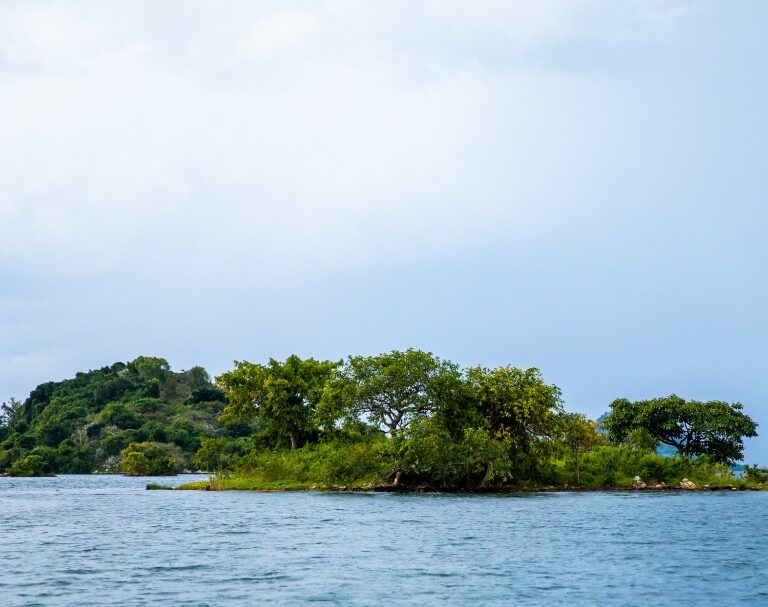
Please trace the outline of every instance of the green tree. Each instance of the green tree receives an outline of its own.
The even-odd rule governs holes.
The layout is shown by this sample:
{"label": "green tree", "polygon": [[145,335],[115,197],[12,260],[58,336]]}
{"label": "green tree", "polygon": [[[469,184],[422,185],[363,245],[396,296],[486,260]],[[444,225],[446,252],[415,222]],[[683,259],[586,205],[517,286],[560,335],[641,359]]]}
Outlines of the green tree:
{"label": "green tree", "polygon": [[167,360],[158,357],[140,356],[129,363],[129,367],[136,371],[140,378],[146,381],[155,379],[162,382],[167,378],[170,372],[170,366]]}
{"label": "green tree", "polygon": [[392,435],[398,430],[407,426],[412,420],[423,418],[438,409],[442,398],[460,379],[458,367],[451,362],[442,360],[429,353],[412,349],[367,357],[361,356],[349,357],[326,388],[321,407],[320,416],[326,421],[343,416],[352,421],[364,415],[370,423],[383,427]]}
{"label": "green tree", "polygon": [[128,476],[149,476],[172,475],[177,473],[180,467],[172,447],[165,444],[153,442],[143,442],[139,443],[130,443],[121,453],[121,469]]}
{"label": "green tree", "polygon": [[580,486],[580,456],[584,451],[588,451],[598,443],[601,436],[597,433],[596,424],[588,419],[583,414],[577,413],[562,413],[558,418],[558,437],[568,451],[574,461],[576,480],[576,484]]}
{"label": "green tree", "polygon": [[201,445],[194,457],[193,463],[196,468],[208,471],[219,471],[229,466],[229,458],[227,453],[228,445],[228,441],[223,438],[206,438],[201,441]]}
{"label": "green tree", "polygon": [[14,462],[10,469],[10,476],[21,476],[28,477],[43,476],[46,464],[41,456],[33,454],[25,457]]}
{"label": "green tree", "polygon": [[0,406],[0,428],[10,426],[13,421],[15,416],[20,409],[22,405],[21,401],[11,397],[8,402],[3,402]]}
{"label": "green tree", "polygon": [[613,443],[624,443],[634,430],[645,429],[657,442],[674,447],[682,456],[711,456],[715,461],[727,464],[743,459],[743,438],[756,436],[757,424],[743,412],[741,403],[730,404],[722,401],[687,401],[675,395],[662,398],[632,402],[625,399],[617,399],[611,405],[611,413],[603,422]]}
{"label": "green tree", "polygon": [[556,416],[562,411],[560,391],[556,386],[545,383],[538,369],[532,368],[524,370],[509,366],[503,366],[493,369],[474,367],[467,370],[467,380],[472,388],[477,409],[483,417],[486,425],[492,436],[506,444],[516,468],[520,465],[524,456],[537,454],[541,449],[543,440],[552,436],[556,429]]}
{"label": "green tree", "polygon": [[301,442],[316,432],[315,411],[326,383],[338,364],[330,361],[318,361],[312,358],[304,359],[291,355],[283,362],[272,359],[265,365],[236,360],[234,370],[225,373],[217,378],[218,383],[223,387],[229,404],[225,408],[221,420],[228,422],[257,418],[269,431],[280,437],[288,437],[292,449],[298,448]]}

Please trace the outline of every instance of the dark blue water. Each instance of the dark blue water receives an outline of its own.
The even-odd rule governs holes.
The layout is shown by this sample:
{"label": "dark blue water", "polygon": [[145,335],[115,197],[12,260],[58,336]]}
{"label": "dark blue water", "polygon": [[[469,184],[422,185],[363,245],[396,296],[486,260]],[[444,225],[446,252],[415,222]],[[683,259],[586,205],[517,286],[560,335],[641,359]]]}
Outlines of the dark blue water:
{"label": "dark blue water", "polygon": [[[0,479],[0,606],[83,606],[304,604],[316,601],[334,605],[467,605],[726,605],[745,604],[768,605],[768,493],[576,493],[490,496],[145,491],[147,480],[112,476],[64,476],[52,479]],[[178,477],[170,482],[186,482],[190,477]]]}

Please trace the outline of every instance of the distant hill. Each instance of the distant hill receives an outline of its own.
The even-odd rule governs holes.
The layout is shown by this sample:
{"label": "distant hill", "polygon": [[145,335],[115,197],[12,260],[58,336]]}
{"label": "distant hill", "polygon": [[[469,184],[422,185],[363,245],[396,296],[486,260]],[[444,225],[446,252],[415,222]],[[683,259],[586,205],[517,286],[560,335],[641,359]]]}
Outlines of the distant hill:
{"label": "distant hill", "polygon": [[128,363],[118,363],[96,370],[78,373],[74,378],[38,385],[20,406],[16,406],[4,427],[0,428],[0,472],[9,470],[14,463],[31,455],[42,468],[42,473],[87,473],[96,470],[109,471],[118,469],[120,452],[132,443],[156,442],[171,456],[173,463],[169,470],[180,470],[191,467],[191,459],[203,437],[230,436],[249,433],[251,429],[219,424],[218,417],[226,404],[224,394],[211,383],[208,373],[201,366],[174,373],[163,358],[142,356]]}

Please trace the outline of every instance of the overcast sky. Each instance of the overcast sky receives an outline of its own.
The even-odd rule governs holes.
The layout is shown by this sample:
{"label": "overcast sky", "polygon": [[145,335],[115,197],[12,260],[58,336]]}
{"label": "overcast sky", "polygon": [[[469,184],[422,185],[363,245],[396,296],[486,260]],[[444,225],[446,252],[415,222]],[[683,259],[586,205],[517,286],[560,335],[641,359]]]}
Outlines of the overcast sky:
{"label": "overcast sky", "polygon": [[239,359],[257,361],[294,354],[334,359],[413,346],[465,364],[535,366],[563,390],[567,408],[598,416],[617,396],[638,399],[676,393],[687,398],[741,401],[766,437],[747,442],[747,460],[768,464],[768,198],[766,194],[768,80],[767,3],[666,0],[395,1],[259,2],[5,2],[0,3],[0,400],[25,397],[36,384],[145,354],[163,356],[178,370],[200,364],[216,375]]}

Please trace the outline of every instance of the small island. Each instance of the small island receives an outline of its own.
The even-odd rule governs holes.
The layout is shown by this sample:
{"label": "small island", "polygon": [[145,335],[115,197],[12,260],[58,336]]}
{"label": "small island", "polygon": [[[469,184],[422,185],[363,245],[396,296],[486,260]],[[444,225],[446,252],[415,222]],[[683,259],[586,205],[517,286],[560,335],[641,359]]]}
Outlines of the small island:
{"label": "small island", "polygon": [[733,466],[743,459],[743,439],[756,436],[756,424],[737,403],[689,401],[674,395],[635,402],[619,398],[610,403],[609,412],[596,421],[566,410],[559,389],[533,368],[461,366],[423,351],[410,349],[373,356],[351,356],[341,361],[322,361],[294,356],[261,364],[241,361],[213,381],[201,366],[174,373],[165,359],[147,356],[80,374],[71,379],[39,385],[24,402],[13,399],[3,404],[0,422],[0,472],[13,476],[36,476],[72,473],[121,473],[134,476],[158,476],[209,470],[211,479],[182,485],[180,489],[237,490],[453,491],[472,492],[633,489],[650,491],[722,489],[762,489],[768,487],[768,470],[748,465],[735,474]]}

